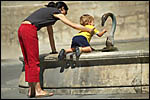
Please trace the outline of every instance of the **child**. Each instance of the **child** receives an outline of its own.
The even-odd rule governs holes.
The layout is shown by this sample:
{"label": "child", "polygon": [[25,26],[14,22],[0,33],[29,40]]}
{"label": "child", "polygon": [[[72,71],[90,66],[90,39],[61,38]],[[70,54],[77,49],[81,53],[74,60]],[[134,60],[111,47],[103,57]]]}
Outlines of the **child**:
{"label": "child", "polygon": [[90,43],[91,37],[95,34],[100,37],[106,32],[107,32],[105,29],[101,32],[100,32],[96,29],[94,27],[94,18],[88,14],[84,14],[84,15],[80,17],[80,24],[88,28],[93,29],[94,29],[94,33],[93,34],[91,33],[81,31],[73,37],[72,41],[71,48],[64,50],[66,49],[61,49],[60,54],[59,52],[58,59],[61,60],[65,58],[63,57],[65,57],[67,53],[74,52],[75,50],[76,57],[79,57],[82,52],[87,52],[85,53],[93,51],[92,50],[92,49],[89,43]]}

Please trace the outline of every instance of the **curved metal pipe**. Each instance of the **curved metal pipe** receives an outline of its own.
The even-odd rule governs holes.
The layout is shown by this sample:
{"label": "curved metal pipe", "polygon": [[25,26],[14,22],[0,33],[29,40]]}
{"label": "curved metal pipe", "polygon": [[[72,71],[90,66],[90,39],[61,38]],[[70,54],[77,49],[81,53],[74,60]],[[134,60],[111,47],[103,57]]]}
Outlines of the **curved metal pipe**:
{"label": "curved metal pipe", "polygon": [[113,13],[107,13],[103,15],[101,19],[102,21],[101,25],[104,26],[105,23],[108,17],[110,16],[112,20],[112,26],[110,34],[111,35],[107,37],[106,43],[106,47],[113,46],[114,46],[114,34],[116,29],[116,25],[117,23],[116,18]]}

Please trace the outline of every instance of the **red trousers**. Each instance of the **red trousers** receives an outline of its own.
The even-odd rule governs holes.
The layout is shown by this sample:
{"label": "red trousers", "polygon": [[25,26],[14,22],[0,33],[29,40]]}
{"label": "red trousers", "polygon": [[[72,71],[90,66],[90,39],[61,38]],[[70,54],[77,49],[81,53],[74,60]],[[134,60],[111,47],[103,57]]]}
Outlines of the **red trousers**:
{"label": "red trousers", "polygon": [[19,41],[23,55],[25,64],[25,81],[30,83],[31,82],[40,82],[40,78],[39,76],[40,72],[40,68],[39,63],[40,65],[39,56],[39,49],[38,44],[37,29],[34,25],[30,24],[21,24],[21,25],[18,30],[18,35]]}

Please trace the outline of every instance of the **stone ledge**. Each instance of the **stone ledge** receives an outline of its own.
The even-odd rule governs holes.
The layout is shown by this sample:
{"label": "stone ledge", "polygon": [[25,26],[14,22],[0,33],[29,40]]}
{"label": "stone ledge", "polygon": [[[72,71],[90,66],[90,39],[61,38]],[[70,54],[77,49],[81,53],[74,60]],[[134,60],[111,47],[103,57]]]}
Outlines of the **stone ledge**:
{"label": "stone ledge", "polygon": [[[149,51],[139,50],[135,50],[131,51],[124,51],[108,52],[97,52],[85,53],[81,54],[81,55],[78,62],[78,67],[87,66],[91,66],[104,65],[108,65],[125,64],[142,63],[149,63]],[[53,55],[48,54],[48,55],[44,57],[42,55],[41,58],[41,64],[43,68],[55,68],[60,67],[60,63],[58,62],[57,57],[58,55],[57,54]],[[75,60],[75,57],[74,58]]]}
{"label": "stone ledge", "polygon": [[[79,59],[79,60],[83,61],[81,60],[91,60],[100,59],[98,60],[105,59],[113,59],[124,58],[128,58],[143,57],[149,57],[149,51],[139,50],[134,50],[130,51],[123,51],[109,52],[94,52],[94,51],[90,53],[82,53]],[[51,54],[47,55],[45,58],[44,56],[44,61],[55,61],[57,60],[57,56],[59,55],[55,54],[57,55],[52,55]]]}
{"label": "stone ledge", "polygon": [[[86,53],[82,53],[80,57],[78,62],[79,64],[79,66],[77,67],[88,66],[104,65],[108,65],[125,64],[142,63],[149,63],[149,51],[141,50],[133,50],[131,51],[124,51],[108,52],[96,52]],[[40,64],[42,68],[55,68],[60,67],[60,63],[58,61],[58,54],[41,54],[40,57]],[[19,60],[23,62],[23,58],[21,57],[19,57]],[[75,55],[74,58],[75,60]]]}

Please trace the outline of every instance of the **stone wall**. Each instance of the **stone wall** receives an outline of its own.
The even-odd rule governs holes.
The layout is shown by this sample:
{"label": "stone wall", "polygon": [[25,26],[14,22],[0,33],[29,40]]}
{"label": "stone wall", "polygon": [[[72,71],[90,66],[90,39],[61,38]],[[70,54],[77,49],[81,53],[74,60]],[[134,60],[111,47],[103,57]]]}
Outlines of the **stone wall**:
{"label": "stone wall", "polygon": [[[73,22],[79,24],[79,20],[80,16],[86,13],[91,14],[95,19],[95,27],[101,31],[103,29],[100,25],[101,21],[100,19],[103,14],[107,12],[111,12],[114,13],[117,19],[117,26],[115,34],[115,40],[120,39],[144,38],[150,37],[149,36],[149,1],[108,1],[110,2],[104,1],[64,1],[68,4],[69,8],[67,18]],[[44,5],[48,3],[47,1],[2,1],[1,4],[1,33],[2,55],[6,56],[5,55],[6,49],[7,51],[9,46],[12,49],[18,50],[19,43],[18,40],[17,31],[19,27],[22,20],[24,19],[34,11],[40,8]],[[78,32],[78,31],[64,24],[60,21],[59,21],[53,26],[54,28],[54,33],[56,44],[56,46],[59,46],[59,44],[63,44],[62,45],[66,44],[69,46],[71,42],[72,36]],[[48,35],[46,29],[47,28],[43,28],[38,32],[39,38],[40,45],[41,44],[45,44],[49,42]],[[108,31],[104,36],[99,39],[98,37],[94,36],[91,42],[94,42],[99,41],[97,42],[105,41],[111,27],[111,18],[108,18],[107,23],[106,21],[105,27]],[[19,51],[20,53],[20,48]]]}

